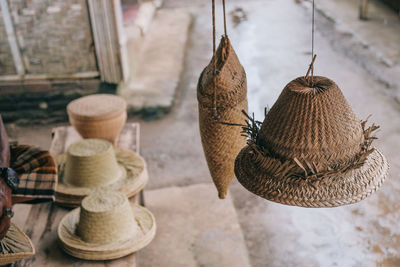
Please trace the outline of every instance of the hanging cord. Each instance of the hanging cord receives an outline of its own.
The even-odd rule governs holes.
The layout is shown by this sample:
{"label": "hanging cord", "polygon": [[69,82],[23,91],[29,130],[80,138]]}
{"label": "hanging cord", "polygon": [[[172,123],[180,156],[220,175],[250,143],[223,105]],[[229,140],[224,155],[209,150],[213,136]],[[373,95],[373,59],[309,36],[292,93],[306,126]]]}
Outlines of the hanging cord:
{"label": "hanging cord", "polygon": [[216,84],[217,68],[216,49],[216,35],[215,16],[215,0],[212,0],[212,23],[213,47],[213,87],[214,91],[213,100],[213,116],[216,121],[218,117],[217,106],[217,101]]}
{"label": "hanging cord", "polygon": [[[305,77],[308,82],[311,82],[311,85],[313,85],[314,71],[314,64],[316,57],[316,55],[314,55],[314,42],[315,24],[315,5],[314,0],[312,0],[312,49],[311,53],[312,57],[312,60],[306,75]],[[311,71],[310,81],[308,78],[308,77]]]}
{"label": "hanging cord", "polygon": [[[214,91],[213,98],[213,114],[214,120],[218,121],[219,119],[219,114],[217,108],[217,87],[216,83],[217,79],[217,66],[216,45],[216,35],[215,14],[215,0],[212,0],[212,21],[213,49],[213,87]],[[224,30],[224,36],[227,37],[226,15],[226,9],[225,0],[222,0],[223,10]]]}
{"label": "hanging cord", "polygon": [[226,38],[227,36],[227,32],[226,19],[226,15],[225,4],[225,0],[222,0],[223,6],[223,11],[224,27],[224,34]]}

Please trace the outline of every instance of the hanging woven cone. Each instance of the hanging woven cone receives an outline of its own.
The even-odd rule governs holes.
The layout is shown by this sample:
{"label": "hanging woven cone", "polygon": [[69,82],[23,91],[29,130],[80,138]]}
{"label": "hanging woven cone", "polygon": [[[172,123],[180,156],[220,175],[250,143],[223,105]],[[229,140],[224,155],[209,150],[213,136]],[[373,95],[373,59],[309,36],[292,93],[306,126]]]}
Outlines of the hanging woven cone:
{"label": "hanging woven cone", "polygon": [[235,163],[235,172],[240,183],[250,191],[269,200],[284,204],[306,207],[331,207],[354,203],[365,198],[377,190],[382,184],[387,175],[389,166],[385,157],[379,150],[371,147],[371,143],[376,137],[371,136],[371,132],[379,128],[374,125],[365,130],[366,121],[360,122],[355,115],[337,85],[329,79],[324,77],[314,77],[312,86],[303,76],[292,81],[285,87],[280,96],[265,118],[264,123],[257,122],[252,119],[250,125],[248,145],[244,147],[237,157]]}
{"label": "hanging woven cone", "polygon": [[[228,37],[224,36],[221,40],[220,44],[213,58],[210,63],[203,71],[199,79],[197,90],[197,94],[199,105],[199,120],[202,143],[209,169],[220,198],[225,198],[229,185],[234,177],[234,161],[237,154],[246,143],[246,139],[241,134],[241,128],[229,126],[220,122],[228,122],[233,124],[237,124],[243,121],[242,109],[247,111],[247,95],[246,74],[237,57],[230,43]],[[214,60],[216,60],[216,76],[214,73]]]}

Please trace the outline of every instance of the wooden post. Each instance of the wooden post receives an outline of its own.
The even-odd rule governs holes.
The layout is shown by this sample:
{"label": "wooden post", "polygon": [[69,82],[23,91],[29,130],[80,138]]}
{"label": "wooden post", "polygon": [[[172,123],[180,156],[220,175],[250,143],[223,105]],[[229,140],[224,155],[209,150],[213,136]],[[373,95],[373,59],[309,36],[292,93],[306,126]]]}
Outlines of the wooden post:
{"label": "wooden post", "polygon": [[123,75],[128,75],[127,62],[122,62],[122,57],[126,57],[126,51],[120,51],[126,49],[125,42],[122,32],[117,32],[122,30],[122,12],[120,2],[120,0],[109,1],[107,0],[87,0],[88,5],[93,36],[98,64],[101,76],[101,80],[110,83],[118,83],[125,79]]}
{"label": "wooden post", "polygon": [[359,15],[360,20],[367,20],[368,18],[367,19],[367,14],[368,0],[360,0]]}
{"label": "wooden post", "polygon": [[7,1],[5,0],[0,0],[0,13],[2,13],[3,21],[6,30],[7,36],[11,51],[16,71],[18,76],[16,77],[20,78],[21,77],[25,74],[25,70],[21,55],[20,50],[15,33],[14,26],[12,22],[11,16]]}

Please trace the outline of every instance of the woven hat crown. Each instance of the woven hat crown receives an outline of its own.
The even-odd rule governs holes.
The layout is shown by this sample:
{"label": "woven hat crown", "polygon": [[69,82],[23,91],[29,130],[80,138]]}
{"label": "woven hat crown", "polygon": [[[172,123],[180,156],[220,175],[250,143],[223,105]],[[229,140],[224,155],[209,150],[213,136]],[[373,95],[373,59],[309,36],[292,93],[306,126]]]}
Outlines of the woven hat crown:
{"label": "woven hat crown", "polygon": [[82,200],[81,206],[79,222],[77,229],[77,234],[85,241],[90,243],[105,244],[120,240],[129,239],[136,234],[138,225],[135,220],[127,197],[123,193],[114,191],[104,190],[96,190],[91,194]]}
{"label": "woven hat crown", "polygon": [[338,86],[331,80],[325,77],[315,76],[312,87],[303,76],[290,82],[284,89],[276,102],[268,113],[261,127],[257,140],[257,144],[265,149],[274,157],[286,160],[295,158],[311,162],[317,161],[322,165],[340,164],[352,161],[360,151],[360,146],[364,139],[361,124],[353,112]]}
{"label": "woven hat crown", "polygon": [[84,139],[75,143],[74,143],[68,147],[64,178],[66,183],[75,186],[93,188],[107,185],[124,176],[124,169],[118,165],[113,145],[109,141],[98,139]]}

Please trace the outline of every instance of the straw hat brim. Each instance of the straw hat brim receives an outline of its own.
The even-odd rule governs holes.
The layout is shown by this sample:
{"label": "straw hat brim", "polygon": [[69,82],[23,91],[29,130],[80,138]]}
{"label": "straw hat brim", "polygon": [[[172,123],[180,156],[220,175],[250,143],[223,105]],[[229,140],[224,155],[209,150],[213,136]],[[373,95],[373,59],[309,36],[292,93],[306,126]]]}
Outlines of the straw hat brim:
{"label": "straw hat brim", "polygon": [[[134,196],[144,188],[148,181],[148,176],[147,167],[144,159],[135,153],[130,151],[119,149],[115,149],[118,164],[123,168],[127,175],[123,175],[120,179],[115,179],[112,183],[107,185],[107,188],[123,192],[128,198]],[[56,189],[55,196],[55,202],[61,206],[70,207],[78,207],[84,197],[90,194],[96,188],[79,187],[70,185],[64,182],[64,168],[66,160],[66,153],[55,156],[55,158],[58,167],[59,179]]]}
{"label": "straw hat brim", "polygon": [[14,253],[0,254],[0,266],[7,265],[26,258],[31,257],[35,255],[35,250],[33,245],[31,241],[27,235],[14,224],[12,222],[6,235],[1,242],[3,242],[8,246],[6,247],[10,248]]}
{"label": "straw hat brim", "polygon": [[115,241],[109,244],[105,244],[103,245],[85,242],[80,237],[75,234],[77,226],[79,222],[80,208],[77,208],[68,213],[61,221],[58,228],[58,236],[62,249],[67,253],[75,257],[88,260],[107,260],[119,258],[135,252],[147,246],[154,238],[156,231],[156,226],[155,219],[152,213],[147,209],[138,205],[131,203],[131,208],[138,225],[138,233],[134,236],[121,241]]}
{"label": "straw hat brim", "polygon": [[373,193],[382,185],[388,173],[389,166],[385,157],[379,150],[375,149],[366,159],[362,166],[347,171],[343,173],[335,173],[320,177],[317,181],[308,181],[303,178],[290,176],[286,178],[281,178],[273,177],[271,174],[276,167],[272,163],[266,168],[254,160],[254,154],[250,146],[245,146],[235,160],[235,173],[239,181],[245,188],[259,196],[271,201],[283,204],[305,207],[334,207],[359,202]]}

